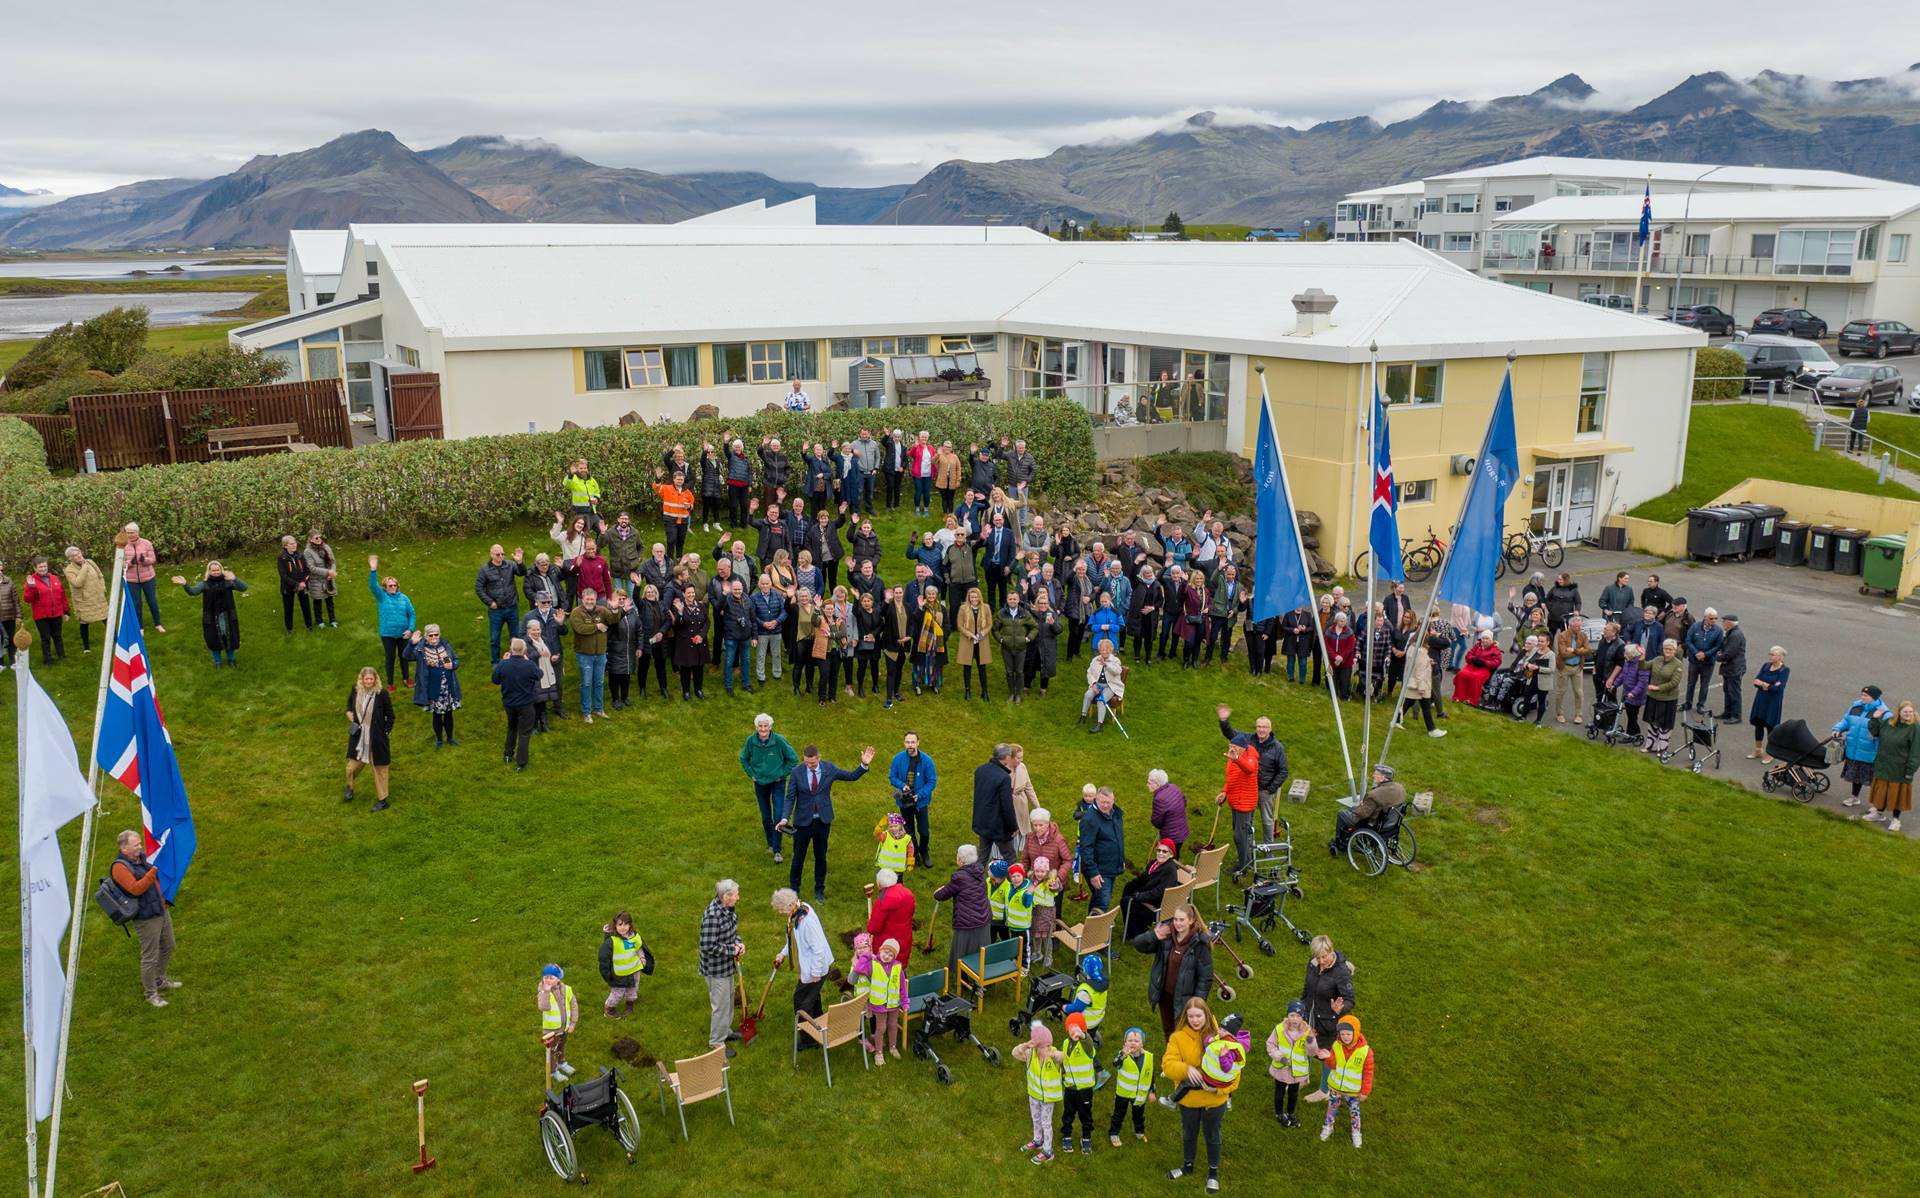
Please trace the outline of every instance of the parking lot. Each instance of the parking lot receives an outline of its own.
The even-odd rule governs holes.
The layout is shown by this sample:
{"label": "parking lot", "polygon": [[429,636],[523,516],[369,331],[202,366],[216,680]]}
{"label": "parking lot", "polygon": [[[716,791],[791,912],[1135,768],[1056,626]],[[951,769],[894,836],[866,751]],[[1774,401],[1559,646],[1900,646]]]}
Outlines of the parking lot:
{"label": "parking lot", "polygon": [[[1636,593],[1652,571],[1675,598],[1686,598],[1697,616],[1708,607],[1737,614],[1748,641],[1748,667],[1741,713],[1748,712],[1752,678],[1772,645],[1784,647],[1791,672],[1784,705],[1786,719],[1803,718],[1818,735],[1824,735],[1866,685],[1879,685],[1889,706],[1909,697],[1920,700],[1920,609],[1858,594],[1858,578],[1775,564],[1770,557],[1714,563],[1667,562],[1640,554],[1572,547],[1562,568],[1573,575],[1588,609],[1597,609],[1597,596],[1619,570],[1629,570]],[[1705,772],[1740,783],[1758,793],[1763,764],[1745,757],[1753,748],[1750,724],[1719,725],[1720,769]],[[1841,805],[1848,792],[1836,765],[1828,771],[1833,787],[1811,803],[1853,817],[1867,808]],[[1904,820],[1903,835],[1920,836],[1920,815]],[[1709,710],[1717,715],[1724,705],[1717,677]],[[1584,727],[1555,725],[1550,713],[1545,724],[1584,736]],[[1684,768],[1684,753],[1672,768]],[[1674,744],[1685,743],[1677,729]]]}

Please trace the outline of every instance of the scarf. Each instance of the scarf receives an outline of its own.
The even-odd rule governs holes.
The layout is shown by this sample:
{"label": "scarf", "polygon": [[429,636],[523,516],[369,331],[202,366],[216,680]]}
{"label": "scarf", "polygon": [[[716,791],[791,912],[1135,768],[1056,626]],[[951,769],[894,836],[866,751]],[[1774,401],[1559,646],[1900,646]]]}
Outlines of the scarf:
{"label": "scarf", "polygon": [[358,734],[353,758],[363,763],[371,764],[371,726],[379,690],[367,691],[356,686],[354,693],[354,717]]}

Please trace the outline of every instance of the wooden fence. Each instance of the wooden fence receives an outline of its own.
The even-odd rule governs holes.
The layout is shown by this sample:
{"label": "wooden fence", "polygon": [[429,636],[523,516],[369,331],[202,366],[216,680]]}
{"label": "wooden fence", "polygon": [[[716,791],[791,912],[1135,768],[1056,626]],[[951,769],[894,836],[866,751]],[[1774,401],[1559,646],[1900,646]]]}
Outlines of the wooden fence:
{"label": "wooden fence", "polygon": [[17,417],[39,432],[44,443],[49,468],[55,471],[79,470],[79,453],[76,447],[72,420],[70,416],[33,413],[17,413]]}
{"label": "wooden fence", "polygon": [[[99,469],[208,460],[206,434],[211,429],[247,425],[286,423],[299,424],[300,439],[322,447],[351,447],[352,441],[343,382],[334,379],[236,388],[75,396],[70,402],[73,458],[92,448]],[[50,460],[56,435],[44,424],[36,424],[48,441]]]}

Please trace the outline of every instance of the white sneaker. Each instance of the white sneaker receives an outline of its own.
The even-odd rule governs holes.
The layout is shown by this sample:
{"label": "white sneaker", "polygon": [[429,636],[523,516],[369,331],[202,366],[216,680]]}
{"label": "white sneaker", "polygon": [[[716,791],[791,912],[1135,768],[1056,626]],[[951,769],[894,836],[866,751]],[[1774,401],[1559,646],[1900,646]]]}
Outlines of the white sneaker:
{"label": "white sneaker", "polygon": [[1441,729],[1434,729],[1428,733],[1429,737],[1434,738],[1442,738],[1448,735],[1447,730]]}
{"label": "white sneaker", "polygon": [[157,993],[147,996],[146,1001],[151,1005],[158,1008],[163,1008],[169,1005],[168,1001]]}
{"label": "white sneaker", "polygon": [[1886,813],[1878,810],[1867,811],[1861,818],[1865,821],[1870,822],[1877,822],[1886,818]]}
{"label": "white sneaker", "polygon": [[1860,805],[1861,800],[1857,795],[1843,800],[1841,805],[1846,808],[1850,808]]}
{"label": "white sneaker", "polygon": [[1323,1124],[1319,1137],[1322,1142],[1330,1140],[1333,1130],[1331,1122]]}
{"label": "white sneaker", "polygon": [[1897,817],[1891,820],[1888,825],[1888,831],[1898,833],[1901,829],[1901,820]]}
{"label": "white sneaker", "polygon": [[593,716],[590,712],[583,714],[583,720],[585,724],[590,725],[593,723]]}
{"label": "white sneaker", "polygon": [[1353,1146],[1358,1150],[1362,1145],[1362,1131],[1358,1128],[1353,1128],[1351,1134]]}

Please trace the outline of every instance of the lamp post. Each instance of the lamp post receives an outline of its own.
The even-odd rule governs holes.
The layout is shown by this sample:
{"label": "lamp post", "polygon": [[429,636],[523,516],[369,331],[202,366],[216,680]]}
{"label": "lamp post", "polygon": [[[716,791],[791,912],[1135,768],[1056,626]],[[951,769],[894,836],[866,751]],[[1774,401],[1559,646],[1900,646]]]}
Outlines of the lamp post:
{"label": "lamp post", "polygon": [[893,213],[893,225],[897,227],[899,223],[900,211],[904,204],[912,199],[927,196],[929,192],[921,191],[904,197],[896,203]]}
{"label": "lamp post", "polygon": [[1683,208],[1683,217],[1680,229],[1681,253],[1676,256],[1676,265],[1673,289],[1670,296],[1669,315],[1670,321],[1677,321],[1678,293],[1685,268],[1687,256],[1687,224],[1690,213],[1691,196],[1698,183],[1717,171],[1724,168],[1725,163],[1712,167],[1698,176],[1690,183]]}

